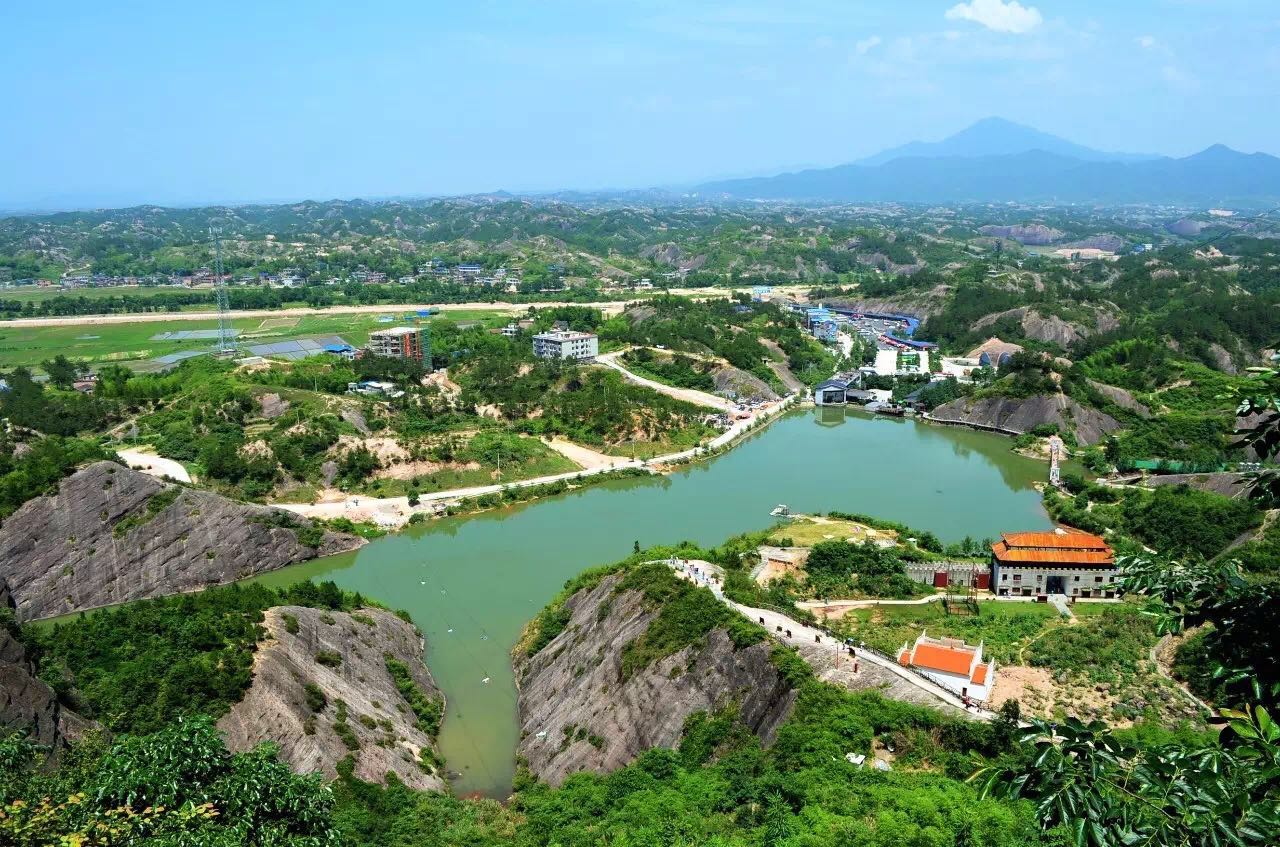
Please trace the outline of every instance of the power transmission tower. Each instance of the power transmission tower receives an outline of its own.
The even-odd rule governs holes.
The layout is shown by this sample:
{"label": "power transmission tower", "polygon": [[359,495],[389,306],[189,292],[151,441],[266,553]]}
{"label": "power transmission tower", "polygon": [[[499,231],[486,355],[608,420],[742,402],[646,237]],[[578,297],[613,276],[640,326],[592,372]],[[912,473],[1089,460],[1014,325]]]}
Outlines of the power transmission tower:
{"label": "power transmission tower", "polygon": [[221,228],[211,226],[209,230],[214,243],[215,263],[215,289],[218,314],[218,339],[216,355],[221,356],[232,356],[235,352],[234,334],[230,325],[228,297],[225,284],[221,248]]}

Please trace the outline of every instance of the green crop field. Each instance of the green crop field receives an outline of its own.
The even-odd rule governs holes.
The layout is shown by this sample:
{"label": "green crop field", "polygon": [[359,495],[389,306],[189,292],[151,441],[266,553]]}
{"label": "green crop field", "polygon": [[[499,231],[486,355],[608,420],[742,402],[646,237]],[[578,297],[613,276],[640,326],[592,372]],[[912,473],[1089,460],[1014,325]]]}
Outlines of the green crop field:
{"label": "green crop field", "polygon": [[39,303],[61,296],[66,296],[94,300],[116,297],[142,296],[174,289],[153,287],[129,286],[65,289],[60,286],[42,287],[24,286],[0,290],[0,301],[33,302]]}
{"label": "green crop field", "polygon": [[[115,362],[137,367],[156,357],[182,351],[211,349],[212,340],[152,340],[154,336],[167,332],[217,329],[217,320],[159,320],[122,323],[85,323],[72,326],[36,327],[0,322],[0,369],[22,366],[38,368],[40,362],[60,353],[95,366]],[[339,335],[355,347],[364,346],[371,331],[397,324],[378,322],[378,316],[387,314],[385,310],[361,314],[291,315],[286,309],[271,317],[236,319],[231,324],[240,331],[238,343],[241,347],[320,335]],[[509,318],[505,314],[481,310],[459,310],[435,317],[430,320],[479,321],[488,326],[502,326]]]}

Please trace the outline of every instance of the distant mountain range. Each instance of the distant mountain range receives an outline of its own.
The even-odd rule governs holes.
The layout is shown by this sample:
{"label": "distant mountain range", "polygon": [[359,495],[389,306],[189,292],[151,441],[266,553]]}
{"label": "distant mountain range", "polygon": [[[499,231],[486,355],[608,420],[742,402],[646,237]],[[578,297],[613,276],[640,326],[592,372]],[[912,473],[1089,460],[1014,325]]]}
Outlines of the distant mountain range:
{"label": "distant mountain range", "polygon": [[998,118],[989,118],[939,142],[913,142],[850,164],[749,179],[721,180],[697,186],[697,193],[714,198],[905,202],[981,202],[1130,203],[1255,206],[1280,202],[1280,159],[1266,154],[1244,154],[1219,144],[1185,158],[1099,151]]}
{"label": "distant mountain range", "polygon": [[939,142],[913,142],[883,151],[854,163],[866,166],[882,165],[896,159],[917,157],[934,158],[955,156],[974,157],[1009,155],[1037,150],[1083,161],[1141,161],[1162,158],[1154,154],[1116,153],[1096,150],[1029,127],[996,117],[983,119]]}

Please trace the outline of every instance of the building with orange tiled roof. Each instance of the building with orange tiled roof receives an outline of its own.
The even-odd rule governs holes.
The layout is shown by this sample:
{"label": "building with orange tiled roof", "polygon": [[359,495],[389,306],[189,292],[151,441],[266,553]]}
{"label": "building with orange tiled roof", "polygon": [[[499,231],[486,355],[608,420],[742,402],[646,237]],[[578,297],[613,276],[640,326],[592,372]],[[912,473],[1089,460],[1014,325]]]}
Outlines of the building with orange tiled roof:
{"label": "building with orange tiled roof", "polygon": [[994,685],[996,669],[994,661],[983,662],[983,642],[971,648],[961,640],[949,638],[937,639],[929,638],[925,630],[913,644],[904,643],[898,654],[898,663],[917,670],[938,684],[960,695],[980,702],[986,700]]}
{"label": "building with orange tiled roof", "polygon": [[1104,539],[1096,535],[1065,527],[1047,531],[1003,533],[1000,540],[992,545],[992,586],[998,596],[1043,596],[1058,594],[1074,597],[1112,597],[1116,595],[1115,578],[1117,573],[1114,553]]}

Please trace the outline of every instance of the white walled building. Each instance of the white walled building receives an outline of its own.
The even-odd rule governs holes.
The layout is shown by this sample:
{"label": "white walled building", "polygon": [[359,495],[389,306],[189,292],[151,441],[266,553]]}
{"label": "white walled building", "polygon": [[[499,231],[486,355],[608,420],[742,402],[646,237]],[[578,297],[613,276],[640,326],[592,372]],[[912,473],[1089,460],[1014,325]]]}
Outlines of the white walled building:
{"label": "white walled building", "polygon": [[598,354],[599,347],[598,336],[592,333],[562,330],[537,334],[533,339],[533,351],[535,356],[546,359],[572,359],[581,361],[594,359]]}
{"label": "white walled building", "polygon": [[983,646],[981,642],[975,647],[968,647],[962,640],[949,638],[937,639],[929,638],[923,630],[913,645],[904,644],[898,653],[899,664],[916,669],[941,686],[960,695],[980,702],[986,700],[995,683],[995,661],[983,662]]}
{"label": "white walled building", "polygon": [[875,374],[882,376],[893,376],[897,373],[898,363],[898,351],[895,349],[877,349],[874,364]]}

